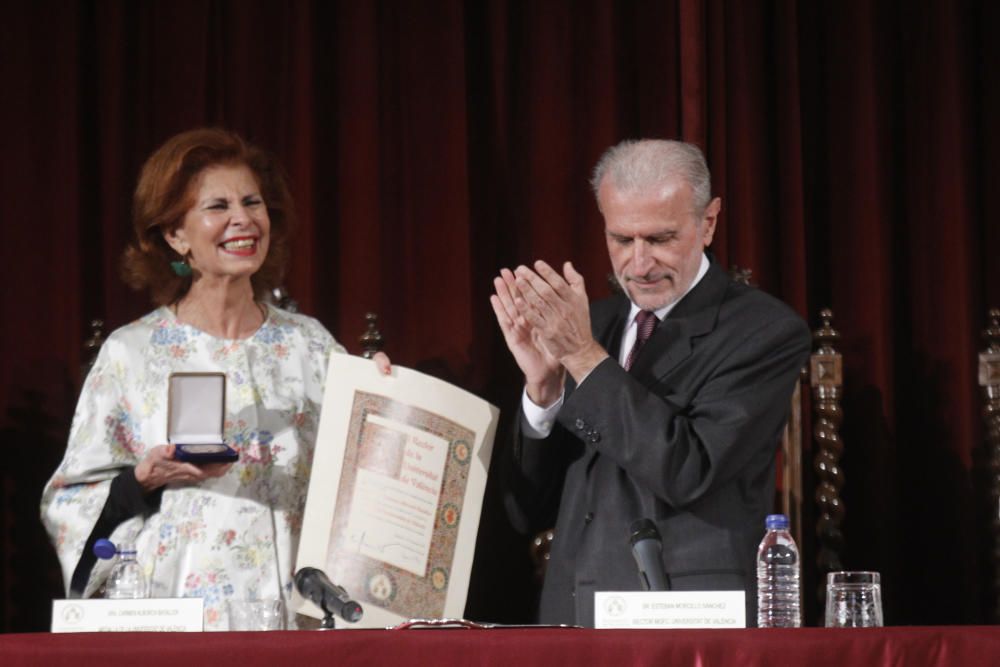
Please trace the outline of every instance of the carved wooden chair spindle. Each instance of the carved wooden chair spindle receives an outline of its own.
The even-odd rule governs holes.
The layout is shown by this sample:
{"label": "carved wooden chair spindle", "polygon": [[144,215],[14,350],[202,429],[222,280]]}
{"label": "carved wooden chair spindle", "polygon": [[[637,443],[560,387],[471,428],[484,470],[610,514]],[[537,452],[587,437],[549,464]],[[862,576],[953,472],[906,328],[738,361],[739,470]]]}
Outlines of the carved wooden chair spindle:
{"label": "carved wooden chair spindle", "polygon": [[982,332],[987,347],[979,353],[978,379],[983,398],[983,417],[985,421],[985,435],[989,467],[992,539],[991,559],[993,566],[993,623],[1000,623],[1000,309],[993,308],[988,311],[987,328]]}

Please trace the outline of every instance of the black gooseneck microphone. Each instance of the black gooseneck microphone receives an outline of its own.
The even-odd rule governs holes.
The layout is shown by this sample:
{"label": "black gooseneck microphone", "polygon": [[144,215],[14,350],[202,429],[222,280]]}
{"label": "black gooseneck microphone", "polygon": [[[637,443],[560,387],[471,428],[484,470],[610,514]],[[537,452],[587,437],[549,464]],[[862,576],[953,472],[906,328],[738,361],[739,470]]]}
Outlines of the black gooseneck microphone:
{"label": "black gooseneck microphone", "polygon": [[349,595],[344,588],[333,583],[322,570],[312,567],[303,567],[294,576],[294,581],[299,593],[321,608],[326,616],[323,621],[323,628],[333,628],[333,615],[338,616],[348,623],[355,623],[363,617],[363,609],[359,603],[350,599]]}
{"label": "black gooseneck microphone", "polygon": [[644,590],[651,591],[665,591],[671,588],[669,578],[664,569],[662,559],[662,541],[658,530],[653,522],[646,517],[633,521],[630,527],[630,534],[629,541],[632,549],[632,553],[637,565],[640,582]]}

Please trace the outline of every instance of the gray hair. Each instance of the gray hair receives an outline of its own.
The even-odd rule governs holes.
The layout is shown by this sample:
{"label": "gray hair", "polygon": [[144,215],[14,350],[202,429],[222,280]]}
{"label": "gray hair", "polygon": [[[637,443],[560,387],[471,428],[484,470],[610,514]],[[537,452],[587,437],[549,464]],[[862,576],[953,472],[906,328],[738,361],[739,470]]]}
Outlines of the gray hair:
{"label": "gray hair", "polygon": [[676,176],[683,178],[691,187],[697,212],[703,212],[711,200],[711,177],[702,151],[693,144],[678,141],[642,139],[638,140],[625,140],[610,148],[603,154],[593,170],[591,185],[597,196],[602,181],[607,175],[617,189],[636,192],[653,188]]}

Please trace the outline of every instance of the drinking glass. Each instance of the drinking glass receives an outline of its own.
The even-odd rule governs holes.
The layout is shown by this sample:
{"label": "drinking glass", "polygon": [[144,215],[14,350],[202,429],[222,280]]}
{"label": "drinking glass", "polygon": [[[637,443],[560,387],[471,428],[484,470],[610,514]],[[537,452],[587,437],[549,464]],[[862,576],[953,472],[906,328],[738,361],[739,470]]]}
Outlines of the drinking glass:
{"label": "drinking glass", "polygon": [[279,599],[269,599],[265,600],[227,600],[227,605],[229,617],[229,629],[236,631],[250,631],[283,630],[285,625],[285,614],[283,601]]}
{"label": "drinking glass", "polygon": [[881,595],[880,576],[879,572],[861,571],[838,571],[828,573],[827,578],[825,621],[825,627],[883,627],[883,616]]}

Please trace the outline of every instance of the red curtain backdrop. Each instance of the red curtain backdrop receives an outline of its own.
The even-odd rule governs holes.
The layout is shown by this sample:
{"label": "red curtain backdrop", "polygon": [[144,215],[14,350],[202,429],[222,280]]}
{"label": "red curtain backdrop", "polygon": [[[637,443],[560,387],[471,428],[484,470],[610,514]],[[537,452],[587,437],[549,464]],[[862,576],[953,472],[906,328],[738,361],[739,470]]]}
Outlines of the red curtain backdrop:
{"label": "red curtain backdrop", "polygon": [[[139,165],[154,148],[177,131],[204,125],[226,125],[278,154],[289,171],[301,221],[287,284],[292,295],[355,353],[365,311],[377,311],[393,361],[451,380],[514,413],[520,380],[487,303],[497,269],[537,259],[575,262],[594,297],[606,294],[608,261],[587,175],[603,149],[621,139],[648,135],[698,142],[707,153],[724,210],[713,249],[721,262],[753,268],[756,283],[787,301],[815,327],[820,307],[833,307],[845,357],[845,566],[882,570],[889,623],[957,623],[987,620],[990,607],[989,510],[975,359],[988,305],[1000,305],[1000,168],[999,2],[831,2],[414,0],[410,1],[68,1],[5,2],[0,25],[0,184],[2,512],[0,516],[0,630],[46,629],[49,599],[59,593],[58,573],[36,516],[41,487],[61,456],[80,378],[81,343],[94,316],[118,327],[150,309],[145,295],[131,294],[118,278],[119,257],[130,236],[129,205]],[[529,620],[534,591],[523,538],[513,535],[503,516],[498,476],[488,491],[467,616],[483,620]]]}

